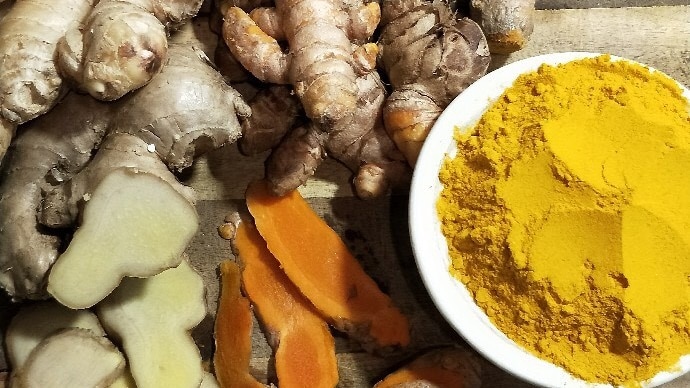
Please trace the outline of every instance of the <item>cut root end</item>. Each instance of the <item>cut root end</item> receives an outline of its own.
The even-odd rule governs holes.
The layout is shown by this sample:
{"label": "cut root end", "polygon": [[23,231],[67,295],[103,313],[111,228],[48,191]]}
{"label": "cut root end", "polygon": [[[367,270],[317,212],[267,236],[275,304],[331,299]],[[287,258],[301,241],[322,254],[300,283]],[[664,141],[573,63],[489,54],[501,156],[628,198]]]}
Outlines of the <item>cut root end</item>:
{"label": "cut root end", "polygon": [[120,283],[124,276],[145,277],[152,276],[179,264],[184,250],[197,230],[198,218],[194,207],[168,183],[156,176],[127,169],[118,169],[106,176],[94,191],[83,212],[83,222],[64,254],[59,257],[49,276],[48,291],[61,303],[72,308],[89,308],[104,298]]}

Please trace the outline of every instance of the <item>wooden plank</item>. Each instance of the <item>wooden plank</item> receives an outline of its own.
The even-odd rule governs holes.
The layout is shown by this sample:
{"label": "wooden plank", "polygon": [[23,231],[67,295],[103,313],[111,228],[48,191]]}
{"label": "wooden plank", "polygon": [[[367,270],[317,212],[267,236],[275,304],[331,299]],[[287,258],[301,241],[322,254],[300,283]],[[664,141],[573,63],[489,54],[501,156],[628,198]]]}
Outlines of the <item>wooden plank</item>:
{"label": "wooden plank", "polygon": [[[7,327],[17,308],[16,305],[11,303],[10,299],[4,291],[5,290],[0,290],[0,371],[8,369],[9,362],[4,353],[4,334]],[[2,375],[0,372],[0,381],[2,380]],[[0,387],[2,388],[2,383],[0,382]]]}
{"label": "wooden plank", "polygon": [[536,0],[536,9],[572,9],[595,8],[609,8],[632,7],[674,6],[683,5],[689,5],[690,1],[686,0]]}
{"label": "wooden plank", "polygon": [[545,11],[537,11],[536,16],[535,30],[527,46],[522,50],[507,56],[493,56],[492,69],[523,58],[554,52],[573,51],[582,51],[608,53],[632,59],[646,64],[664,72],[685,85],[690,85],[690,6],[673,7],[604,9],[580,9]]}

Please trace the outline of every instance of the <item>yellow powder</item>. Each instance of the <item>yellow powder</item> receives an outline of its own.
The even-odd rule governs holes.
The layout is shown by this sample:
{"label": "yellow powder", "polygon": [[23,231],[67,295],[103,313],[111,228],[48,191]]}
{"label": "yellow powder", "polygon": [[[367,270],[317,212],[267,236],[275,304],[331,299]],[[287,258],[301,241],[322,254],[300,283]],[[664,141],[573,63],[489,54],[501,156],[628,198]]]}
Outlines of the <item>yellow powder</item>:
{"label": "yellow powder", "polygon": [[499,329],[527,350],[562,367],[585,381],[633,386],[663,370],[673,369],[681,356],[690,352],[690,120],[687,103],[678,85],[664,75],[636,65],[602,56],[557,66],[542,66],[538,71],[522,76],[494,103],[470,132],[456,135],[459,156],[446,161],[440,175],[444,187],[437,205],[452,262],[450,271],[466,285],[477,302]]}

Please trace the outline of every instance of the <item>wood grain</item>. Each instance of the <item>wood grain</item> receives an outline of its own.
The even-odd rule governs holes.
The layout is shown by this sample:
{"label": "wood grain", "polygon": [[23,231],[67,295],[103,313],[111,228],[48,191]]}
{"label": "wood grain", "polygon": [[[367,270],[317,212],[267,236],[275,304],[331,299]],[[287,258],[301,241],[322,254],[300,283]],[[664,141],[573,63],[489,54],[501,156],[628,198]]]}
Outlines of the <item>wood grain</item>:
{"label": "wood grain", "polygon": [[686,0],[537,0],[535,5],[537,9],[572,9],[595,8],[609,8],[632,7],[676,6],[690,4],[690,1]]}

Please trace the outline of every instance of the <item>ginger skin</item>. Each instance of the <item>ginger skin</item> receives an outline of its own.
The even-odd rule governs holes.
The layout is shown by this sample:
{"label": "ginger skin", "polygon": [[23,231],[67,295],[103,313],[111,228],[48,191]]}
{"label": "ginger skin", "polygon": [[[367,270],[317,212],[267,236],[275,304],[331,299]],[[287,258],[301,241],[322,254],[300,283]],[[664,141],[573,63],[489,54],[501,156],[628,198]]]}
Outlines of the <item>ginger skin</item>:
{"label": "ginger skin", "polygon": [[90,161],[92,149],[97,148],[106,132],[112,108],[89,97],[71,93],[48,114],[31,121],[13,143],[2,165],[2,182],[0,186],[0,213],[4,214],[0,219],[0,285],[12,296],[19,298],[39,299],[45,296],[45,275],[57,257],[62,238],[57,231],[45,229],[37,220],[36,211],[40,206],[44,192],[69,179],[82,169]]}
{"label": "ginger skin", "polygon": [[486,40],[479,26],[470,19],[456,17],[446,3],[440,1],[410,0],[383,0],[382,5],[382,29],[379,41],[379,62],[393,88],[384,108],[383,117],[386,129],[411,166],[415,165],[421,147],[431,127],[442,110],[449,104],[451,100],[486,72],[490,59]]}
{"label": "ginger skin", "polygon": [[168,41],[167,34],[188,20],[195,16],[202,4],[202,0],[187,1],[183,0],[166,1],[160,0],[102,0],[96,5],[86,21],[83,29],[71,28],[58,45],[58,64],[62,75],[97,99],[108,101],[117,99],[129,92],[145,85],[160,71],[167,58]]}
{"label": "ginger skin", "polygon": [[55,50],[59,40],[72,24],[78,29],[95,4],[96,0],[72,0],[47,2],[39,0],[18,0],[14,2],[7,1],[8,11],[0,20],[0,74],[0,151],[0,160],[5,153],[18,125],[44,114],[54,106],[65,91],[53,59]]}
{"label": "ginger skin", "polygon": [[[69,228],[75,223],[86,198],[90,195],[104,176],[118,168],[133,168],[160,177],[186,198],[193,199],[191,191],[177,182],[171,171],[179,171],[191,165],[194,157],[238,138],[241,132],[238,116],[249,117],[250,109],[236,91],[227,85],[220,74],[210,67],[203,53],[191,47],[170,45],[167,65],[146,87],[111,104],[101,104],[86,97],[73,97],[56,107],[56,114],[29,124],[17,141],[16,147],[3,165],[6,177],[0,188],[0,208],[17,215],[5,217],[0,222],[7,222],[0,232],[0,283],[15,299],[45,297],[45,274],[57,257],[57,249],[62,243],[56,228]],[[91,161],[92,151],[98,147],[105,132],[107,139]],[[93,107],[86,110],[78,99],[83,99]],[[73,131],[74,135],[66,136],[59,131]],[[37,217],[43,225],[35,223]]]}

